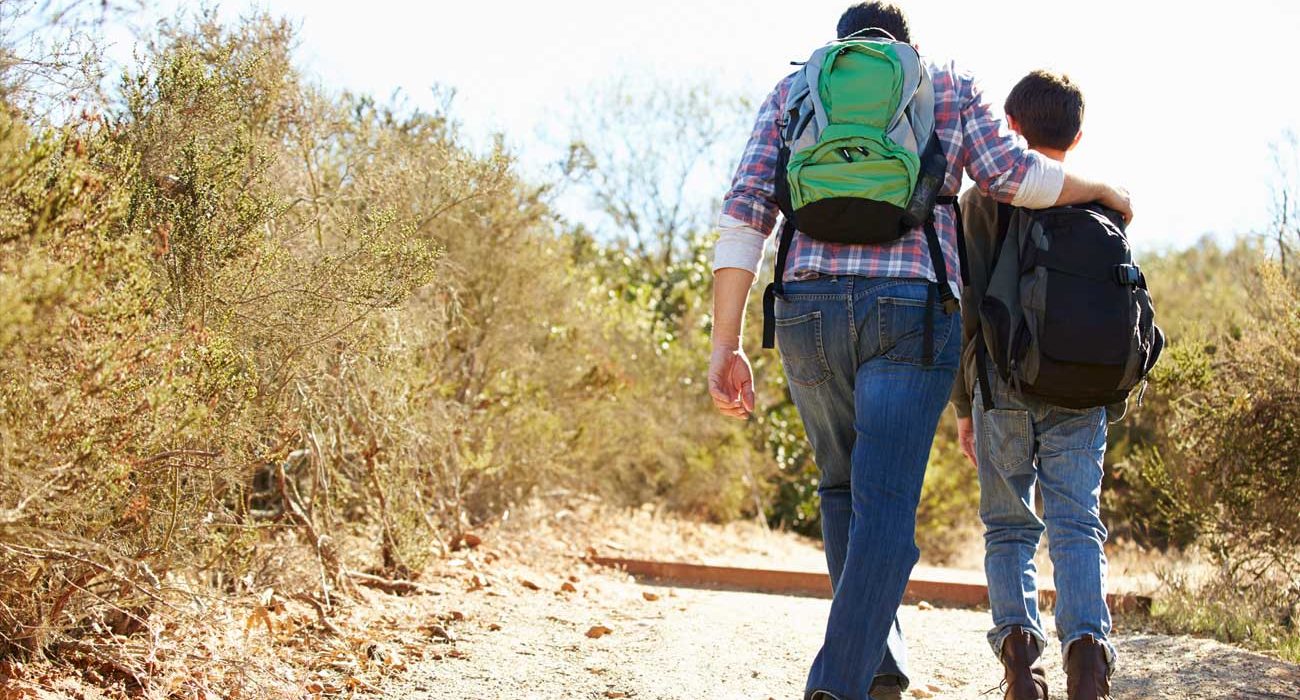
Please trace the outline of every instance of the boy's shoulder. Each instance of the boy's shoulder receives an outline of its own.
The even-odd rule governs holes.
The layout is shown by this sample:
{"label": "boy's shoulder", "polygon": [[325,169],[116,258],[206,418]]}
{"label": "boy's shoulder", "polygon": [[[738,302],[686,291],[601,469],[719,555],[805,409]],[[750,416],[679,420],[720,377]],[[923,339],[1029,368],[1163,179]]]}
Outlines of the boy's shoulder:
{"label": "boy's shoulder", "polygon": [[979,191],[977,187],[972,186],[963,191],[959,198],[959,202],[963,210],[968,207],[984,207],[991,204],[996,207],[996,201],[991,197]]}
{"label": "boy's shoulder", "polygon": [[981,192],[975,187],[971,187],[962,193],[959,199],[959,204],[968,235],[975,233],[987,233],[979,229],[984,228],[983,223],[988,221],[990,225],[996,220],[998,203],[995,199]]}

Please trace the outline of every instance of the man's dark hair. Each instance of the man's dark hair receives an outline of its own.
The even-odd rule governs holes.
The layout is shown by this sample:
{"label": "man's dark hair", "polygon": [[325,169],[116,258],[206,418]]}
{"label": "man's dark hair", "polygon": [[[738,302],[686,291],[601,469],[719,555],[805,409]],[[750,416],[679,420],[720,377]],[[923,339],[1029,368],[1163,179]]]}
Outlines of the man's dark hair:
{"label": "man's dark hair", "polygon": [[1043,70],[1036,70],[1027,75],[1016,84],[1007,97],[1004,108],[1007,115],[1015,119],[1021,132],[1032,147],[1042,147],[1065,150],[1071,146],[1080,131],[1085,110],[1085,102],[1081,89],[1066,75]]}
{"label": "man's dark hair", "polygon": [[839,38],[844,38],[872,28],[886,31],[897,41],[911,43],[910,31],[907,19],[901,8],[891,2],[878,0],[857,3],[849,7],[841,16],[837,25],[837,34]]}

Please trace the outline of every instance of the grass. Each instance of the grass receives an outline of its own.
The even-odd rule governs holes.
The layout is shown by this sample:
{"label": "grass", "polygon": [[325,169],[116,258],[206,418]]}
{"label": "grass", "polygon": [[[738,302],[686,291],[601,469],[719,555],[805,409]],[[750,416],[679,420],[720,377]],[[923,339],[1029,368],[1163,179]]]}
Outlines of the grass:
{"label": "grass", "polygon": [[1154,599],[1151,619],[1161,632],[1200,635],[1273,655],[1293,663],[1300,663],[1300,631],[1296,617],[1300,609],[1300,598],[1294,585],[1288,586],[1283,582],[1262,582],[1251,585],[1235,585],[1217,578],[1202,582],[1198,582],[1174,575],[1165,575],[1165,589]]}

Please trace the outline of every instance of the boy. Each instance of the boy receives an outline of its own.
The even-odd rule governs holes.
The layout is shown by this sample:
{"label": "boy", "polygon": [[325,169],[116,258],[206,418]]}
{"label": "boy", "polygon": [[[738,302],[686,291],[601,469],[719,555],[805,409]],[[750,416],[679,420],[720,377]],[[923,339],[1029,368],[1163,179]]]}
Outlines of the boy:
{"label": "boy", "polygon": [[[959,444],[978,469],[986,547],[985,566],[994,626],[987,637],[1005,667],[1006,700],[1031,700],[1047,698],[1047,681],[1038,660],[1046,641],[1039,619],[1034,555],[1042,532],[1047,531],[1058,597],[1055,613],[1058,636],[1062,640],[1070,700],[1109,699],[1109,674],[1114,662],[1114,647],[1106,640],[1112,626],[1105,598],[1106,558],[1102,547],[1108,533],[1098,515],[1106,437],[1106,408],[1075,410],[1054,406],[1017,393],[990,369],[989,384],[996,409],[985,410],[977,381],[976,340],[981,332],[978,308],[988,285],[1000,232],[997,202],[971,189],[961,199],[971,282],[962,292],[963,348],[960,379],[954,386],[952,401],[957,411]],[[1085,101],[1080,90],[1067,76],[1037,70],[1019,81],[1004,103],[1008,126],[1027,140],[1030,149],[1061,163],[1080,140]],[[1035,514],[1035,484],[1042,489],[1044,519]]]}

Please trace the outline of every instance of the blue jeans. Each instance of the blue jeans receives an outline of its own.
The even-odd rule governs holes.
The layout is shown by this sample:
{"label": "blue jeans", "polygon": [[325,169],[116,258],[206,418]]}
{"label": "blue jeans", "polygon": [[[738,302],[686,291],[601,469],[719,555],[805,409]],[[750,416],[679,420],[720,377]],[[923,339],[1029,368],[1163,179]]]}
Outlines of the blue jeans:
{"label": "blue jeans", "polygon": [[[1002,643],[1013,627],[1021,626],[1037,640],[1040,652],[1046,640],[1040,621],[1034,557],[1042,532],[1047,532],[1057,594],[1055,620],[1064,655],[1071,644],[1089,633],[1104,646],[1113,669],[1114,649],[1107,639],[1112,625],[1105,597],[1107,563],[1103,548],[1108,533],[1101,520],[1099,503],[1106,443],[1106,412],[1104,408],[1078,410],[1056,407],[1010,392],[1002,381],[993,376],[994,409],[986,410],[978,387],[974,397],[973,414],[981,495],[981,518],[985,526],[985,567],[994,626],[987,636],[995,654],[1000,654]],[[1043,519],[1035,513],[1035,485],[1043,498]]]}
{"label": "blue jeans", "polygon": [[776,307],[776,333],[786,377],[821,474],[819,491],[826,553],[834,593],[823,646],[811,667],[805,695],[820,691],[843,700],[865,700],[876,675],[891,675],[907,686],[905,650],[896,612],[919,552],[914,541],[916,510],[934,434],[955,377],[960,345],[960,316],[933,309],[934,364],[925,365],[923,335],[928,284],[921,280],[844,276],[789,282]]}

